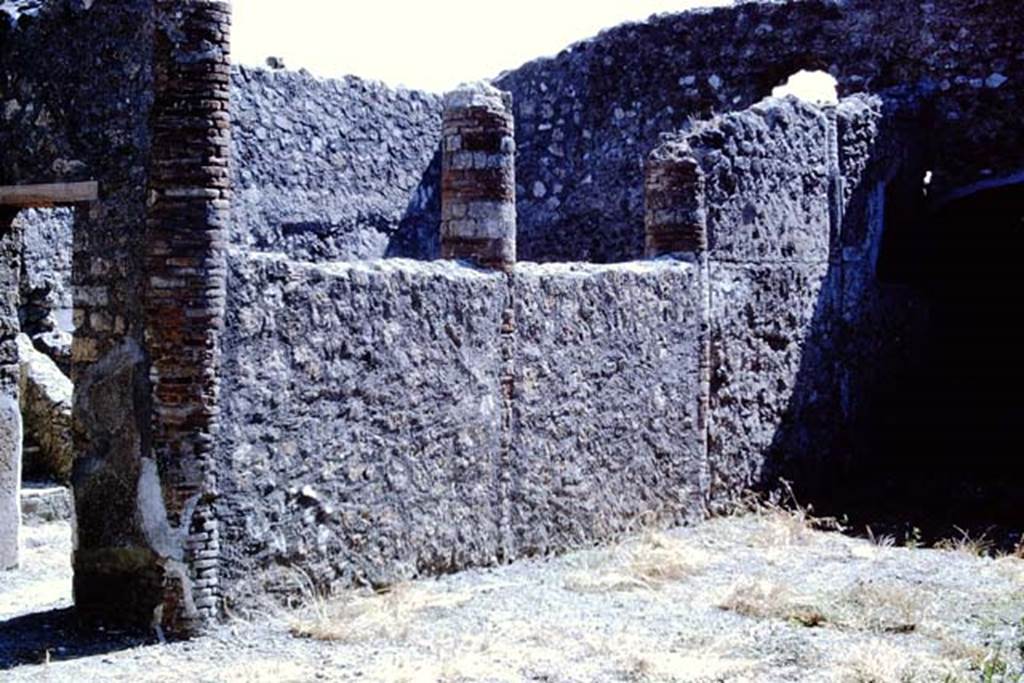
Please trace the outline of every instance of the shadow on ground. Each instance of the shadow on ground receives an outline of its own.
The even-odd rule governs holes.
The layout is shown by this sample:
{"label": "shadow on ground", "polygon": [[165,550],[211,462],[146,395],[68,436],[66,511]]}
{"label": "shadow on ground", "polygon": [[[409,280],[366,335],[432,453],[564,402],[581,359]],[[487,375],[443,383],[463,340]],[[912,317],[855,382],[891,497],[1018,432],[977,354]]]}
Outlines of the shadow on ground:
{"label": "shadow on ground", "polygon": [[156,643],[152,636],[146,634],[112,630],[81,620],[72,607],[30,614],[0,621],[0,671],[22,665],[46,663],[50,661],[62,661],[105,654]]}

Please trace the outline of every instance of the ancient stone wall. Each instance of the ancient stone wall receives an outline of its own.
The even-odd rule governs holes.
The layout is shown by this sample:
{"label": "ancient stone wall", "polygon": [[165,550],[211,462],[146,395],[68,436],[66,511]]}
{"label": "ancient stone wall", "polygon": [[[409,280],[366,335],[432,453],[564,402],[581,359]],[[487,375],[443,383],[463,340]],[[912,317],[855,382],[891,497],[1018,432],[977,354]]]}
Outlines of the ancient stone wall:
{"label": "ancient stone wall", "polygon": [[22,328],[51,329],[70,332],[72,328],[72,246],[75,217],[73,208],[64,207],[55,209],[29,210],[20,212],[16,220],[23,225],[23,260],[20,290],[20,303]]}
{"label": "ancient stone wall", "polygon": [[[816,480],[836,470],[834,452],[854,453],[868,385],[912,355],[917,310],[913,295],[879,282],[879,250],[893,230],[889,213],[913,213],[957,193],[1019,175],[1024,75],[1015,0],[909,3],[870,0],[745,3],[622,26],[496,79],[515,104],[473,166],[500,166],[501,260],[502,274],[448,264],[315,262],[399,256],[430,260],[440,254],[442,98],[353,79],[336,80],[228,67],[226,4],[217,0],[128,0],[121,2],[6,0],[0,11],[0,184],[98,179],[99,200],[74,212],[72,266],[75,492],[77,515],[75,596],[83,610],[186,630],[218,614],[223,572],[232,597],[244,595],[249,570],[300,567],[321,587],[371,583],[492,562],[606,539],[645,518],[677,522],[788,471]],[[5,212],[0,223],[0,502],[16,496],[20,427],[12,370],[22,269],[21,228]],[[844,93],[868,91],[881,97],[846,100],[835,110],[761,98],[801,67],[829,70]],[[687,166],[646,175],[655,191],[644,200],[644,165],[664,132]],[[608,267],[511,265],[514,241],[521,260],[620,262],[673,251],[680,259]],[[0,511],[0,565],[10,556],[11,513]],[[451,220],[490,209],[454,202]],[[514,151],[517,236],[510,234]],[[223,430],[218,436],[220,381],[226,383]],[[218,366],[226,298],[226,363]],[[492,230],[489,215],[477,215],[472,230]],[[228,242],[239,248],[227,272],[223,258]],[[453,116],[448,143],[466,136]],[[452,147],[447,171],[467,162]]]}
{"label": "ancient stone wall", "polygon": [[923,176],[929,149],[919,128],[919,105],[900,98],[887,99],[860,95],[845,99],[836,107],[819,108],[793,99],[764,101],[744,111],[723,115],[667,139],[651,156],[648,169],[648,248],[701,252],[706,240],[709,287],[707,305],[710,327],[708,450],[712,500],[715,505],[747,489],[769,486],[781,476],[795,482],[800,491],[812,496],[839,483],[856,468],[863,475],[874,444],[868,443],[876,386],[914,365],[926,313],[918,291],[884,279],[879,258],[887,232],[912,228],[899,224],[907,217],[887,211],[886,202],[908,203],[911,212],[923,217],[927,199]]}
{"label": "ancient stone wall", "polygon": [[74,467],[72,476],[77,514],[74,591],[76,604],[83,612],[186,632],[218,612],[216,527],[208,502],[214,490],[206,460],[215,426],[217,336],[223,303],[223,266],[216,263],[224,246],[229,204],[227,5],[217,0],[166,0],[107,3],[55,1],[4,3],[0,28],[0,98],[5,125],[0,128],[0,183],[18,184],[95,179],[100,187],[98,201],[77,208],[73,227],[72,292],[75,331],[72,349]]}
{"label": "ancient stone wall", "polygon": [[[1021,170],[996,150],[1023,142],[1015,113],[1024,99],[1024,65],[1012,25],[1002,19],[1016,11],[1012,0],[992,0],[920,5],[873,0],[842,3],[813,0],[800,2],[759,3],[655,17],[644,23],[623,25],[497,77],[494,84],[513,95],[516,126],[518,240],[521,261],[627,261],[643,256],[643,171],[646,158],[663,133],[683,129],[696,120],[752,106],[801,68],[824,69],[838,77],[841,92],[901,90],[926,103],[920,114],[934,130],[928,146],[937,194]],[[438,254],[440,97],[355,79],[320,80],[303,73],[239,69],[232,80],[237,102],[234,183],[240,189],[235,243],[264,251],[279,251],[310,260],[369,258],[385,255],[431,258]]]}
{"label": "ancient stone wall", "polygon": [[643,168],[661,133],[685,128],[692,120],[752,106],[799,69],[823,69],[838,77],[842,94],[899,87],[933,103],[936,128],[931,140],[936,188],[957,186],[1012,170],[1015,162],[998,153],[1000,140],[1019,146],[1021,133],[1014,114],[1024,103],[1024,61],[1016,25],[1004,19],[1019,11],[1014,0],[970,0],[952,3],[896,3],[885,0],[855,0],[843,3],[813,0],[808,2],[746,3],[733,7],[653,17],[647,22],[620,26],[567,49],[555,57],[538,60],[498,77],[495,85],[513,94],[517,131],[517,189],[520,257],[527,261],[622,261],[639,257],[643,250]]}
{"label": "ancient stone wall", "polygon": [[218,454],[226,577],[236,598],[257,588],[244,580],[251,573],[274,584],[273,567],[301,568],[321,587],[366,583],[377,584],[596,542],[645,521],[680,521],[702,510],[706,477],[696,422],[695,372],[697,341],[695,270],[690,264],[670,262],[613,267],[519,266],[511,277],[448,263],[426,264],[403,261],[314,265],[240,252],[232,255],[224,365],[224,419]]}
{"label": "ancient stone wall", "polygon": [[20,535],[20,513],[19,504],[22,463],[22,419],[19,407],[18,362],[17,334],[19,330],[17,313],[20,266],[20,233],[14,223],[14,212],[0,207],[0,572],[15,567],[19,563]]}
{"label": "ancient stone wall", "polygon": [[499,555],[498,466],[501,416],[499,330],[508,290],[505,277],[447,264],[418,264],[400,261],[315,265],[292,262],[279,257],[239,253],[232,256],[223,373],[225,379],[223,427],[219,450],[221,498],[217,506],[224,526],[225,578],[236,583],[252,570],[280,564],[302,567],[321,584],[384,583],[419,573],[442,572],[466,566],[493,563]]}
{"label": "ancient stone wall", "polygon": [[514,389],[512,395],[511,448],[506,465],[509,484],[506,504],[513,556],[560,551],[603,540],[646,523],[681,523],[703,514],[708,476],[700,410],[701,308],[700,268],[692,263],[667,260],[607,266],[576,264],[517,267],[512,279],[515,333]]}
{"label": "ancient stone wall", "polygon": [[277,251],[310,261],[375,258],[387,255],[430,259],[439,254],[441,98],[428,93],[388,88],[382,84],[353,77],[323,81],[304,72],[268,71],[239,67],[232,74],[234,129],[232,148],[232,177],[236,195],[232,243],[259,251]]}
{"label": "ancient stone wall", "polygon": [[[684,195],[679,200],[690,216],[693,202],[700,206],[707,234],[709,291],[707,304],[710,321],[710,386],[708,458],[713,498],[728,498],[763,482],[767,460],[791,446],[786,429],[813,430],[808,418],[818,407],[793,403],[812,395],[825,402],[831,390],[831,369],[822,354],[828,343],[827,326],[834,284],[830,282],[831,231],[830,202],[829,117],[820,109],[793,99],[766,100],[743,112],[728,114],[696,127],[679,140],[665,143],[685,150],[676,156],[683,169],[699,166],[700,181],[688,184],[704,196],[696,202]],[[797,391],[796,383],[812,377],[823,391]],[[674,155],[656,153],[655,160]]]}
{"label": "ancient stone wall", "polygon": [[146,546],[135,522],[138,464],[149,427],[146,360],[144,351],[141,270],[149,139],[148,118],[152,96],[153,3],[147,0],[96,4],[57,0],[45,3],[24,3],[25,10],[0,17],[0,99],[5,126],[0,126],[0,182],[10,184],[99,179],[101,186],[99,202],[76,212],[73,242],[73,298],[76,332],[72,352],[76,462],[73,474],[77,511],[75,600],[99,612],[129,614],[153,598],[144,594],[152,588],[132,579],[147,574],[148,554],[132,551]]}
{"label": "ancient stone wall", "polygon": [[[878,388],[916,371],[927,360],[926,346],[928,307],[920,289],[912,286],[899,274],[894,277],[886,260],[905,257],[911,267],[921,256],[905,252],[892,238],[901,231],[916,229],[915,223],[927,215],[924,175],[931,162],[927,159],[929,131],[920,129],[918,105],[899,99],[883,99],[872,95],[844,99],[837,108],[839,155],[843,205],[839,252],[841,284],[833,319],[835,343],[836,419],[841,427],[835,447],[828,453],[829,469],[849,485],[854,477],[869,481],[881,470],[874,467],[880,454],[876,427],[879,410],[888,410],[878,399]],[[908,224],[908,212],[916,217]]]}

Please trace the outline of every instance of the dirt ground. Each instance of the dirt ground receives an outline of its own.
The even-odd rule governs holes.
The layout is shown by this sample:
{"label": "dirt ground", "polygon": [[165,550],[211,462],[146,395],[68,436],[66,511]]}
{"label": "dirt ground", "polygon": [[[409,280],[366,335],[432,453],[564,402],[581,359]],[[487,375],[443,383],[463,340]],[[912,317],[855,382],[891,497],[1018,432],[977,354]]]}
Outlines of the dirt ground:
{"label": "dirt ground", "polygon": [[854,682],[947,681],[1024,682],[1024,559],[980,557],[971,542],[944,550],[893,547],[888,539],[864,540],[813,529],[800,514],[764,511],[665,532],[648,532],[611,547],[400,585],[385,594],[350,593],[328,600],[316,599],[300,611],[267,608],[232,618],[212,635],[186,643],[150,644],[124,634],[77,631],[70,610],[69,528],[61,523],[28,528],[24,568],[0,576],[0,680],[9,681],[531,681],[849,681]]}

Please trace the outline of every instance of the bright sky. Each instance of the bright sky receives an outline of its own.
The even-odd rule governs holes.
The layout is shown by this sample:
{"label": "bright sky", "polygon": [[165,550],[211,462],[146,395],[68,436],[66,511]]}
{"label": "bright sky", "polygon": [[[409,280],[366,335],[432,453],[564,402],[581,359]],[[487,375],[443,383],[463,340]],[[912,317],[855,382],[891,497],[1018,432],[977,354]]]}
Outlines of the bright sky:
{"label": "bright sky", "polygon": [[541,56],[555,54],[572,43],[628,20],[643,20],[655,13],[680,11],[698,6],[731,5],[729,0],[475,0],[233,0],[233,59],[240,64],[263,65],[267,56],[283,57],[289,70],[303,68],[322,76],[354,75],[418,89],[442,92],[466,81],[487,78]]}

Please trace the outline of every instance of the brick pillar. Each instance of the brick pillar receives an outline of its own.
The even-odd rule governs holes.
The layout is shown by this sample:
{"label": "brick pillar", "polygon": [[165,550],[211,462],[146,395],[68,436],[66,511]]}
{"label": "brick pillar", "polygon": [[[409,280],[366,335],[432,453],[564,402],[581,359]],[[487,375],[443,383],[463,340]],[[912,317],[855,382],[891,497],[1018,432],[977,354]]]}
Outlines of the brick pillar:
{"label": "brick pillar", "polygon": [[151,361],[152,409],[152,457],[149,480],[159,492],[167,525],[176,534],[165,558],[161,619],[166,629],[190,633],[220,613],[218,528],[213,505],[217,488],[212,459],[217,418],[219,344],[225,305],[225,244],[231,197],[228,163],[230,154],[229,55],[230,4],[219,0],[159,0],[154,60],[154,102],[146,244],[145,341]]}
{"label": "brick pillar", "polygon": [[648,158],[645,175],[645,255],[650,258],[676,253],[703,253],[707,250],[706,213],[704,202],[704,177],[698,162],[691,154],[685,143],[669,141],[656,148]]}
{"label": "brick pillar", "polygon": [[482,266],[507,270],[514,265],[516,258],[515,151],[511,95],[480,83],[462,87],[445,97],[443,132],[441,258],[468,260]]}
{"label": "brick pillar", "polygon": [[20,239],[14,230],[14,211],[0,206],[0,571],[16,567],[19,560],[20,506],[19,496],[21,476],[22,444],[22,426],[18,392],[18,352],[15,338],[19,331],[18,314],[18,302],[20,267]]}

